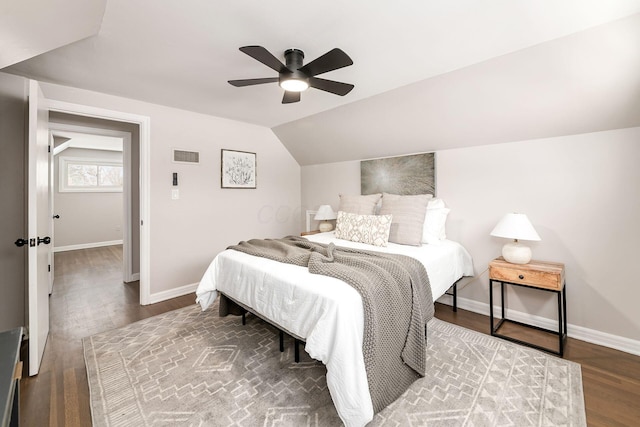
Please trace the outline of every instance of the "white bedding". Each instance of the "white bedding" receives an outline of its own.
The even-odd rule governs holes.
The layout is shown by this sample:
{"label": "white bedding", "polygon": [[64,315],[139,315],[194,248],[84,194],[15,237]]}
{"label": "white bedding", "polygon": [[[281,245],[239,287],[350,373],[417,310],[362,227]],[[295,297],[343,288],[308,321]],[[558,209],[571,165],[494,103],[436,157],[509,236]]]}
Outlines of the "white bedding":
{"label": "white bedding", "polygon": [[[364,322],[361,296],[355,289],[338,279],[309,273],[304,267],[281,263],[232,250],[226,250],[216,256],[205,273],[196,291],[198,302],[205,311],[214,301],[219,291],[242,303],[279,326],[306,340],[305,350],[315,359],[322,361],[327,366],[327,384],[339,415],[346,426],[363,426],[373,418],[373,409],[367,381],[362,349],[363,327]],[[412,256],[424,264],[429,275],[434,301],[441,296],[459,277],[473,275],[472,258],[463,247],[455,242],[444,240],[438,245],[426,245],[414,247],[389,243],[389,247],[383,248],[336,239],[332,232],[306,236],[310,240],[322,243],[334,242],[338,246],[375,250]]]}

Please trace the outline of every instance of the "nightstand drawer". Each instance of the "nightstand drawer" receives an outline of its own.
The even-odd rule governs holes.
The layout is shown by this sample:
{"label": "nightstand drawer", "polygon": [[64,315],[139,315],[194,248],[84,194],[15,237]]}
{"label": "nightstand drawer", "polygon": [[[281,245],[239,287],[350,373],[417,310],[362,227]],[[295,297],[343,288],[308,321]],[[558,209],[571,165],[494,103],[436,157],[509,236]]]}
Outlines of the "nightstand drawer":
{"label": "nightstand drawer", "polygon": [[505,261],[499,258],[491,262],[489,266],[489,273],[490,279],[501,281],[554,290],[561,290],[564,283],[564,265],[557,263],[551,263],[536,261],[524,265],[512,264]]}

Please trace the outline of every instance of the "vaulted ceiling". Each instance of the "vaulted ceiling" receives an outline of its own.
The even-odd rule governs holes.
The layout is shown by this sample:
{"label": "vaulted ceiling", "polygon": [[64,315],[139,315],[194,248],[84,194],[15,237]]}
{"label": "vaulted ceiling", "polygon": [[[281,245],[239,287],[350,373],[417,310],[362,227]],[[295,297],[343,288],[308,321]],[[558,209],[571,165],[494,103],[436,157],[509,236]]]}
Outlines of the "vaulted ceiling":
{"label": "vaulted ceiling", "polygon": [[[65,36],[51,42],[57,31],[42,23],[34,26],[28,15],[41,15],[51,4],[44,0],[23,0],[23,8],[8,0],[0,0],[0,34],[3,40],[0,67],[10,65],[4,71],[54,83],[127,97],[270,127],[301,165],[330,162],[587,132],[640,125],[640,0],[468,0],[326,1],[312,4],[290,1],[202,1],[160,2],[153,0],[62,0],[66,9],[49,11],[51,19]],[[276,83],[239,88],[231,86],[226,80],[276,76],[274,71],[237,50],[244,45],[262,45],[282,60],[285,49],[295,47],[305,51],[305,64],[336,46],[346,51],[355,65],[327,73],[321,77],[355,84],[355,90],[343,97],[312,89],[303,93],[301,103],[281,105],[282,91]],[[26,25],[4,26],[8,22],[21,22]]]}

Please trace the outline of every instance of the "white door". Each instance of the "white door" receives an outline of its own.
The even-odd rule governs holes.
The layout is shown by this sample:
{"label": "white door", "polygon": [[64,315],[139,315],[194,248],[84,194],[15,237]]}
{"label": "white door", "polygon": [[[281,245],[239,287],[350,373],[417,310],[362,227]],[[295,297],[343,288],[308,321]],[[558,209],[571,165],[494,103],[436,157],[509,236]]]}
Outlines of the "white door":
{"label": "white door", "polygon": [[48,113],[44,96],[37,82],[32,80],[29,83],[29,125],[28,148],[28,235],[29,239],[28,260],[28,317],[29,339],[29,375],[36,375],[39,370],[49,330],[49,281],[48,262],[51,245],[48,234],[50,225],[49,216],[48,196],[49,190]]}

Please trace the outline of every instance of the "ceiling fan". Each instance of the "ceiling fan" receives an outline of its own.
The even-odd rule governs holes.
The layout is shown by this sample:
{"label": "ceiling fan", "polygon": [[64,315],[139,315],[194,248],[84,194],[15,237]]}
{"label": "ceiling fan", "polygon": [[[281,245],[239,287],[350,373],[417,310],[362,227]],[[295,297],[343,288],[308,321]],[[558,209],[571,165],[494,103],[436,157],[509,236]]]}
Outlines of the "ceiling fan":
{"label": "ceiling fan", "polygon": [[318,89],[342,96],[348,93],[353,89],[355,85],[314,77],[317,75],[352,65],[354,61],[341,49],[335,48],[307,64],[303,66],[304,52],[298,49],[289,49],[284,52],[286,66],[262,46],[245,46],[238,49],[279,73],[278,77],[236,80],[227,81],[232,85],[238,87],[278,82],[285,91],[282,104],[300,102],[300,93],[310,87]]}

